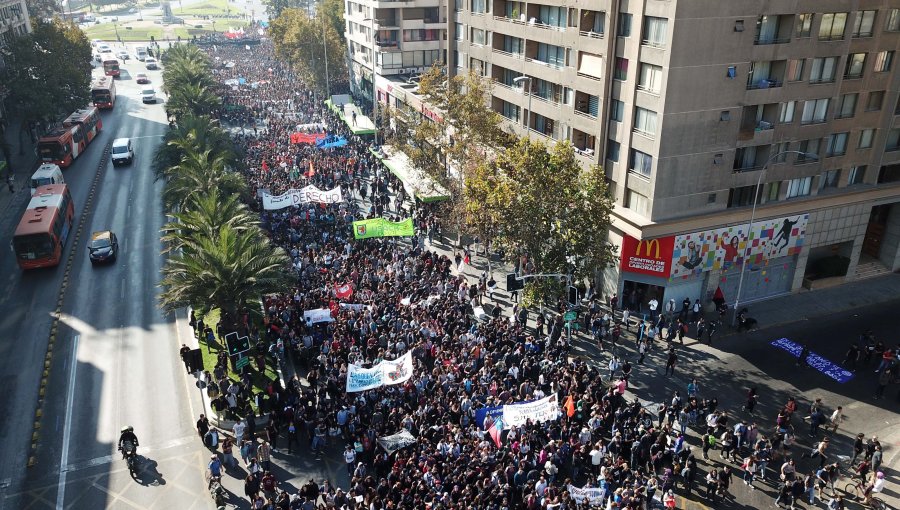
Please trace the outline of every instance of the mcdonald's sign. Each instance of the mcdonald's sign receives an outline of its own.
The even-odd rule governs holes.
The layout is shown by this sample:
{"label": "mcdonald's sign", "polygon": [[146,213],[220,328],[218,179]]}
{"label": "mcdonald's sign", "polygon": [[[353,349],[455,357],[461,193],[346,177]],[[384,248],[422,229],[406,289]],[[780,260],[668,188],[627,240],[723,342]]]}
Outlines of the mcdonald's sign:
{"label": "mcdonald's sign", "polygon": [[625,234],[623,238],[621,256],[621,268],[623,272],[639,273],[659,277],[668,278],[672,260],[674,244],[674,236],[659,238],[638,240]]}

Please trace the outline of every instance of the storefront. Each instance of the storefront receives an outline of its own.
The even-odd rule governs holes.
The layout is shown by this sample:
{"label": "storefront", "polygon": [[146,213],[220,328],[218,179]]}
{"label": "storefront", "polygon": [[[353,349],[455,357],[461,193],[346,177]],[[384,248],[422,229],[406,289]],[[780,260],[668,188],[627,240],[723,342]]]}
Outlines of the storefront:
{"label": "storefront", "polygon": [[664,298],[672,257],[674,238],[670,237],[655,239],[641,240],[625,235],[622,240],[621,263],[621,284],[618,290],[623,305],[637,312],[649,312],[648,303],[654,299],[661,305]]}

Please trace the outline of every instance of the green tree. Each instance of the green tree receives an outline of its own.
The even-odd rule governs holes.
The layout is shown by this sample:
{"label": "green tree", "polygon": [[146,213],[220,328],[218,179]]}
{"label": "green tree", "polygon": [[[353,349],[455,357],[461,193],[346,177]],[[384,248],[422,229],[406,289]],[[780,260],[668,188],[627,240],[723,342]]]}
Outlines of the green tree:
{"label": "green tree", "polygon": [[169,94],[176,93],[187,84],[210,88],[215,85],[211,72],[211,64],[207,56],[196,45],[184,44],[175,46],[164,53],[163,88]]}
{"label": "green tree", "polygon": [[338,34],[343,44],[347,43],[344,35],[345,27],[344,15],[345,11],[345,4],[343,0],[320,0],[316,9],[317,16],[321,16],[325,21],[329,25],[333,28],[334,32]]}
{"label": "green tree", "polygon": [[209,116],[218,110],[221,106],[221,97],[216,94],[212,89],[205,86],[192,84],[187,84],[179,89],[174,89],[173,93],[170,93],[169,98],[166,104],[166,109],[168,113],[178,119],[188,115],[195,116]]}
{"label": "green tree", "polygon": [[60,120],[71,112],[88,104],[90,100],[91,46],[84,33],[75,25],[56,18],[47,21],[32,17],[33,32],[12,38],[4,53],[6,67],[0,76],[0,83],[4,83],[9,92],[6,103],[10,110],[23,120],[23,128],[20,132],[27,132],[26,125],[35,120],[48,121]]}
{"label": "green tree", "polygon": [[192,249],[183,251],[169,258],[162,271],[160,302],[163,308],[170,311],[188,306],[207,309],[219,308],[232,319],[231,327],[237,327],[235,321],[241,311],[265,294],[282,291],[293,280],[289,271],[290,260],[284,250],[272,244],[258,229],[248,230],[237,230],[225,224],[213,236],[202,234],[193,239]]}
{"label": "green tree", "polygon": [[264,0],[264,4],[266,7],[266,12],[270,20],[274,20],[280,16],[285,9],[298,9],[303,6],[306,10],[306,1],[296,0]]}
{"label": "green tree", "polygon": [[242,203],[236,195],[222,195],[217,188],[207,193],[197,193],[188,198],[183,211],[172,214],[173,220],[162,227],[162,239],[167,245],[164,252],[196,250],[196,239],[215,237],[226,226],[237,232],[248,231],[258,228],[259,223],[254,214]]}
{"label": "green tree", "polygon": [[168,179],[170,175],[170,169],[177,166],[187,154],[209,152],[224,159],[226,166],[233,168],[240,168],[242,163],[241,156],[236,151],[228,133],[218,125],[217,121],[204,116],[197,117],[189,115],[179,119],[177,125],[172,129],[168,130],[164,136],[163,143],[158,147],[154,157],[153,166],[157,179]]}
{"label": "green tree", "polygon": [[[479,228],[493,231],[495,241],[514,257],[519,251],[527,254],[539,273],[571,274],[575,281],[591,278],[600,270],[614,263],[616,259],[615,248],[606,241],[613,204],[608,192],[603,171],[598,165],[584,170],[576,158],[573,147],[567,142],[556,143],[551,147],[522,138],[517,144],[501,152],[495,160],[484,164],[476,175],[480,182],[472,182],[473,190],[467,197],[467,207],[480,213],[469,217]],[[529,280],[525,290],[526,304],[550,297],[558,288],[558,280]]]}
{"label": "green tree", "polygon": [[226,196],[234,194],[238,195],[245,194],[247,189],[246,183],[239,173],[230,170],[223,155],[208,151],[187,153],[179,164],[169,168],[168,174],[169,178],[163,191],[162,195],[164,207],[170,211],[182,211],[197,193],[207,193],[211,190],[217,190],[222,194]]}
{"label": "green tree", "polygon": [[328,80],[336,77],[342,80],[347,76],[347,66],[345,56],[345,46],[342,35],[324,18],[309,18],[303,10],[290,8],[281,12],[280,16],[272,20],[270,26],[270,34],[273,41],[276,55],[290,63],[301,80],[319,93],[326,94]]}

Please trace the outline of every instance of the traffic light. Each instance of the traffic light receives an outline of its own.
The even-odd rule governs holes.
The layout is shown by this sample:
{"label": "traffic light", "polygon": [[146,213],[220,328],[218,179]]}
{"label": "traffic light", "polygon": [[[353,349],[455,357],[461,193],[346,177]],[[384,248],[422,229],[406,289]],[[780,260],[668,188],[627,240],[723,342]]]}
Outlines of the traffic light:
{"label": "traffic light", "polygon": [[568,286],[568,304],[575,305],[579,304],[579,297],[578,288],[574,286]]}
{"label": "traffic light", "polygon": [[518,279],[514,273],[511,273],[506,275],[506,287],[508,292],[518,291],[524,289],[524,280]]}
{"label": "traffic light", "polygon": [[250,349],[249,338],[245,336],[239,338],[237,333],[233,332],[225,335],[226,346],[228,350],[228,353],[231,357],[247,351]]}

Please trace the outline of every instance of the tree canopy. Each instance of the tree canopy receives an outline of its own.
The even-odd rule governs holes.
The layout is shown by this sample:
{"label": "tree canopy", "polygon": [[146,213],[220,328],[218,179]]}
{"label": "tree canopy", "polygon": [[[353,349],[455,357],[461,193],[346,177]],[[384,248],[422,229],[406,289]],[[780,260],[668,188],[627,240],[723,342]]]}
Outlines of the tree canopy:
{"label": "tree canopy", "polygon": [[9,92],[6,102],[26,123],[35,120],[55,121],[88,104],[90,100],[91,46],[84,33],[73,24],[56,18],[46,21],[32,17],[33,32],[12,38],[3,56],[7,66],[0,76],[0,83],[4,83]]}
{"label": "tree canopy", "polygon": [[273,41],[276,55],[290,63],[300,79],[316,91],[323,94],[328,90],[327,81],[343,81],[347,74],[347,65],[345,57],[345,45],[342,32],[338,32],[326,15],[321,18],[309,18],[304,10],[291,8],[283,10],[279,16],[271,21],[269,32]]}

